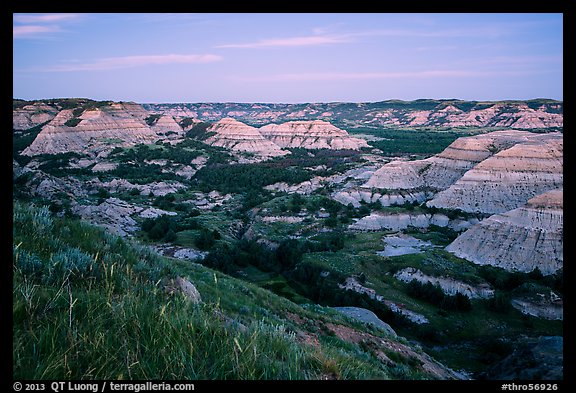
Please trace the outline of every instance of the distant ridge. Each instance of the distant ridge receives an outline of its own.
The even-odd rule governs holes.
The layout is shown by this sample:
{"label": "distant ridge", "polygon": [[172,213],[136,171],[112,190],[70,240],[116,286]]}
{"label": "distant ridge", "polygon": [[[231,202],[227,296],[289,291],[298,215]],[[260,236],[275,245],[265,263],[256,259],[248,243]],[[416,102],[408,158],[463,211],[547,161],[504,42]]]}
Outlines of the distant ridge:
{"label": "distant ridge", "polygon": [[490,101],[470,101],[447,99],[420,99],[412,101],[390,100],[375,102],[348,103],[344,102],[288,104],[272,103],[201,103],[157,104],[142,104],[144,108],[154,112],[193,117],[206,121],[217,121],[225,117],[231,117],[251,125],[262,125],[270,123],[279,123],[297,120],[321,120],[328,121],[339,128],[354,127],[460,127],[464,126],[481,127],[513,127],[517,129],[563,128],[563,102],[549,99]]}

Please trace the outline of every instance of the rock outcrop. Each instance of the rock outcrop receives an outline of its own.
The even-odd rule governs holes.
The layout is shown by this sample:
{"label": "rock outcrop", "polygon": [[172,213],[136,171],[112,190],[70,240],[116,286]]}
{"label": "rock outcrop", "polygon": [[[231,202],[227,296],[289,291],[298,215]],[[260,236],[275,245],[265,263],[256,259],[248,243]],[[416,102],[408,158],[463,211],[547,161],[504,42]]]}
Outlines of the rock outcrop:
{"label": "rock outcrop", "polygon": [[151,130],[157,134],[159,138],[164,138],[171,139],[180,138],[184,137],[185,133],[183,128],[178,124],[174,117],[166,115],[160,115],[150,126]]}
{"label": "rock outcrop", "polygon": [[378,102],[352,103],[343,102],[290,104],[254,103],[193,103],[171,104],[145,104],[146,109],[176,116],[187,116],[210,122],[226,117],[232,117],[241,121],[262,125],[272,123],[279,123],[296,120],[324,120],[343,128],[352,127],[504,127],[513,127],[517,129],[563,128],[563,103],[559,101],[542,99],[523,101],[507,101],[489,102],[450,100],[433,100],[425,99],[412,101],[391,100]]}
{"label": "rock outcrop", "polygon": [[109,105],[93,108],[82,111],[67,109],[61,111],[46,125],[42,129],[32,144],[25,149],[21,154],[31,156],[41,154],[52,154],[69,152],[88,153],[96,155],[104,151],[108,151],[117,146],[130,146],[140,143],[148,144],[155,142],[158,138],[156,134],[145,122],[142,117],[146,112],[136,104],[128,103],[113,103]]}
{"label": "rock outcrop", "polygon": [[397,337],[396,333],[390,325],[384,322],[376,316],[373,312],[369,310],[364,308],[354,307],[332,307],[337,311],[347,316],[365,323],[373,325],[387,332],[391,337]]}
{"label": "rock outcrop", "polygon": [[466,296],[470,299],[476,299],[489,298],[494,296],[494,290],[487,284],[476,286],[447,277],[438,277],[428,275],[417,269],[410,267],[408,267],[397,272],[393,277],[401,281],[408,282],[415,280],[423,284],[430,283],[433,285],[438,285],[446,295],[455,295],[459,293]]}
{"label": "rock outcrop", "polygon": [[457,181],[469,170],[498,152],[510,148],[519,143],[526,142],[533,139],[537,139],[542,135],[524,131],[512,130],[508,131],[499,131],[468,137],[460,137],[440,153],[430,158],[414,161],[393,161],[385,165],[374,173],[364,186],[366,188],[371,188],[397,190],[411,190],[424,188],[436,192],[446,189]]}
{"label": "rock outcrop", "polygon": [[522,206],[531,198],[541,193],[563,187],[563,138],[561,133],[551,133],[549,134],[534,134],[506,149],[499,152],[477,164],[447,189],[437,194],[427,205],[435,207],[457,209],[469,212],[477,212],[489,214],[500,213]]}
{"label": "rock outcrop", "polygon": [[318,120],[312,121],[292,121],[280,124],[270,124],[259,128],[260,133],[266,138],[283,148],[327,149],[348,149],[357,150],[363,147],[369,147],[365,140],[352,137],[345,131],[340,129],[325,121]]}
{"label": "rock outcrop", "polygon": [[57,115],[58,109],[41,102],[37,102],[32,104],[23,106],[23,107],[13,110],[13,130],[26,130],[51,120]]}
{"label": "rock outcrop", "polygon": [[460,231],[468,229],[479,222],[478,218],[458,219],[451,219],[447,216],[439,213],[433,214],[424,214],[392,213],[388,214],[384,213],[375,212],[357,220],[349,226],[349,230],[368,231],[391,230],[398,231],[406,229],[409,227],[422,228],[426,228],[432,225],[443,227],[447,227],[455,231]]}
{"label": "rock outcrop", "polygon": [[342,189],[333,194],[334,199],[346,205],[350,203],[357,207],[361,201],[368,203],[379,202],[384,206],[409,202],[426,202],[429,207],[456,209],[472,213],[492,214],[506,211],[521,206],[537,194],[563,186],[563,136],[558,132],[543,134],[514,130],[493,132],[476,136],[459,138],[439,154],[423,160],[411,161],[396,160],[386,164],[374,172],[370,178],[361,186]]}
{"label": "rock outcrop", "polygon": [[537,268],[544,274],[551,274],[563,267],[563,189],[547,192],[529,200],[525,206],[504,213],[491,216],[472,227],[462,234],[445,249],[459,257],[481,265],[487,264],[500,267],[510,271],[529,272]]}
{"label": "rock outcrop", "polygon": [[205,143],[215,146],[226,148],[235,151],[248,152],[253,153],[259,156],[269,157],[280,156],[290,153],[283,150],[277,145],[262,136],[257,128],[249,126],[232,118],[225,118],[208,127],[207,132],[214,132],[215,134],[206,139]]}
{"label": "rock outcrop", "polygon": [[139,224],[130,216],[143,209],[122,200],[115,198],[109,198],[99,205],[76,205],[71,208],[73,212],[93,224],[104,227],[111,232],[120,236],[125,237],[129,234],[139,229]]}

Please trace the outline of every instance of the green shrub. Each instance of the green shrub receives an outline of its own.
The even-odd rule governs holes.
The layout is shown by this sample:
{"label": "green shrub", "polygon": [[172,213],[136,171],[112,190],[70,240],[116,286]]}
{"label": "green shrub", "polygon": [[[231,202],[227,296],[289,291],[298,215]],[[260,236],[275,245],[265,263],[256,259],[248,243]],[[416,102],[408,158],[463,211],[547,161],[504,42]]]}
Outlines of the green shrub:
{"label": "green shrub", "polygon": [[68,248],[59,252],[58,252],[52,256],[47,279],[53,282],[64,277],[74,281],[78,281],[90,277],[99,277],[99,266],[95,262],[95,258],[83,252],[77,248]]}
{"label": "green shrub", "polygon": [[69,127],[76,127],[82,120],[82,119],[77,117],[73,117],[65,122],[64,124]]}
{"label": "green shrub", "polygon": [[505,313],[509,312],[512,308],[511,301],[511,296],[507,293],[497,292],[494,296],[486,300],[485,301],[488,308],[498,313]]}

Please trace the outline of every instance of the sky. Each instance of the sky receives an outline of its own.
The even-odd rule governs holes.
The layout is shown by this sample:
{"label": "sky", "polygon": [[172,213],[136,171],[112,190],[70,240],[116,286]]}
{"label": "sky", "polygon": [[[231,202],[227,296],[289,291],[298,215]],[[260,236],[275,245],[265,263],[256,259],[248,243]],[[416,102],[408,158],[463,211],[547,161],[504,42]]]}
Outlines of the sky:
{"label": "sky", "polygon": [[563,101],[563,15],[559,13],[452,13],[446,14],[424,13],[246,13],[152,14],[15,13],[13,17],[13,98],[29,99],[77,97],[99,100],[130,101],[142,103],[217,102],[299,103],[308,102],[371,102],[391,99],[410,100],[425,98],[443,99],[488,100],[549,98]]}

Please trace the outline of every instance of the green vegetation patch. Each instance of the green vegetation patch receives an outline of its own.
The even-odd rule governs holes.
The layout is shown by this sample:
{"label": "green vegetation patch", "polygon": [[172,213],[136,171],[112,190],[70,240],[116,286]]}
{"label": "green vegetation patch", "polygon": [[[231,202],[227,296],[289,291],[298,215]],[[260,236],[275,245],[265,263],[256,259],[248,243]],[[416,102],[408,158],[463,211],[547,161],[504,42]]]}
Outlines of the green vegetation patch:
{"label": "green vegetation patch", "polygon": [[[334,337],[327,340],[328,330],[318,328],[329,322],[359,330],[362,326],[317,307],[301,307],[268,291],[198,265],[161,257],[149,250],[77,220],[54,218],[47,209],[19,203],[14,204],[13,289],[13,375],[15,379],[207,379],[320,379],[326,376],[345,379],[429,378],[415,364],[399,373],[373,355],[362,351],[357,344]],[[177,292],[170,294],[165,287],[177,276],[187,277],[201,293],[203,303],[193,304]],[[322,339],[322,346],[318,347],[302,341],[302,334]],[[278,279],[267,282],[268,286],[278,288],[283,283]]]}
{"label": "green vegetation patch", "polygon": [[279,182],[285,182],[291,184],[296,184],[311,179],[312,176],[310,172],[297,167],[280,167],[272,163],[256,163],[258,164],[213,165],[204,167],[197,172],[194,177],[195,184],[204,192],[216,190],[226,193],[240,193],[259,188]]}
{"label": "green vegetation patch", "polygon": [[441,152],[459,137],[470,136],[473,132],[478,133],[477,128],[476,131],[452,129],[453,130],[440,131],[432,129],[355,129],[352,131],[359,133],[373,135],[384,140],[372,141],[369,143],[374,147],[382,151],[384,155],[391,156],[416,155],[433,155]]}

